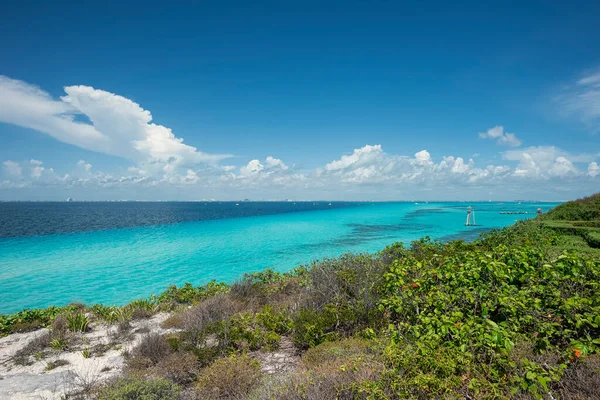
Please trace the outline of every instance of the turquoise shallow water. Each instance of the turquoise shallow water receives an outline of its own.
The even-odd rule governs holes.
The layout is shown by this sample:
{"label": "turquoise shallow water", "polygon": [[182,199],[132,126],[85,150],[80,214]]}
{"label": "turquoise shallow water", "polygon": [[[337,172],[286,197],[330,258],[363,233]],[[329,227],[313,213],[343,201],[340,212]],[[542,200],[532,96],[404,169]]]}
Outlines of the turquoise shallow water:
{"label": "turquoise shallow water", "polygon": [[513,224],[517,219],[532,218],[535,214],[517,215],[501,215],[500,211],[526,211],[534,213],[537,207],[547,210],[557,205],[548,203],[471,203],[476,211],[478,227],[464,227],[467,203],[368,203],[353,207],[202,221],[185,222],[173,224],[38,236],[0,238],[0,313],[8,313],[24,309],[67,304],[73,300],[86,303],[123,304],[134,299],[160,293],[170,284],[180,285],[187,281],[199,286],[211,280],[230,282],[246,273],[271,267],[282,272],[319,258],[339,255],[346,252],[375,252],[396,241],[409,242],[426,235],[443,240],[462,238],[470,241],[483,231]]}

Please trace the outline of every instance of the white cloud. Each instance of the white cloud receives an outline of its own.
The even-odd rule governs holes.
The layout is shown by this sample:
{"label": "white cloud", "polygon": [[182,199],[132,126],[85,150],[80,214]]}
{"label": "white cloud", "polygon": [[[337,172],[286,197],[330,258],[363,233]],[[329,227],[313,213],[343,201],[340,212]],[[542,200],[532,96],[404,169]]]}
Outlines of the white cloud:
{"label": "white cloud", "polygon": [[597,162],[591,162],[588,167],[588,169],[587,174],[592,177],[596,177],[596,176],[600,175],[600,168]]}
{"label": "white cloud", "polygon": [[552,165],[549,171],[549,175],[561,177],[572,175],[579,175],[580,171],[573,165],[571,161],[566,158],[562,156],[558,156]]}
{"label": "white cloud", "polygon": [[[4,161],[0,173],[0,188],[13,191],[39,188],[63,190],[87,189],[95,193],[105,190],[130,190],[134,199],[142,190],[158,199],[168,192],[197,199],[199,193],[211,192],[211,197],[251,198],[251,192],[263,199],[267,196],[281,198],[301,195],[305,198],[356,199],[396,199],[416,193],[434,192],[447,199],[492,191],[496,187],[498,193],[561,190],[595,188],[600,172],[597,161],[600,154],[571,154],[553,146],[532,147],[503,151],[501,165],[476,165],[474,159],[455,155],[434,157],[425,149],[410,155],[386,153],[380,144],[363,146],[315,169],[298,170],[295,164],[286,165],[281,159],[269,156],[262,161],[256,157],[240,167],[216,164],[226,156],[205,154],[186,144],[166,127],[152,123],[151,113],[132,101],[115,94],[85,86],[65,86],[65,95],[57,100],[33,85],[0,76],[0,121],[14,124],[43,132],[59,140],[83,148],[122,157],[134,161],[132,166],[109,173],[97,171],[91,164],[83,160],[69,166],[58,166],[61,174],[38,160]],[[506,132],[501,125],[478,135],[504,145],[517,147],[522,143],[514,134]],[[580,80],[578,86],[588,88],[600,85],[600,78],[591,75]],[[90,122],[80,122],[85,116]],[[171,187],[182,188],[170,192]]]}
{"label": "white cloud", "polygon": [[265,163],[268,169],[269,168],[279,168],[283,170],[287,170],[289,166],[286,166],[282,160],[269,156],[265,159]]}
{"label": "white cloud", "polygon": [[554,194],[570,190],[573,196],[588,194],[597,188],[600,169],[596,161],[590,162],[582,171],[575,165],[592,156],[570,154],[553,146],[531,147],[502,153],[504,160],[512,165],[496,165],[476,166],[474,160],[448,155],[436,161],[426,149],[416,152],[413,157],[385,153],[381,146],[366,145],[315,170],[304,172],[290,168],[284,169],[285,163],[271,156],[263,161],[253,159],[239,169],[239,174],[234,173],[235,168],[182,168],[175,163],[149,162],[127,168],[123,173],[111,174],[94,171],[92,165],[82,160],[76,163],[68,174],[60,175],[37,159],[20,162],[4,161],[0,188],[14,190],[43,187],[45,191],[61,187],[60,196],[64,197],[65,190],[72,191],[85,188],[89,190],[130,190],[134,198],[141,193],[154,193],[154,198],[164,198],[171,187],[178,187],[177,198],[199,198],[209,191],[209,197],[238,199],[245,197],[261,198],[350,199],[399,199],[417,195],[436,196],[440,199],[457,198],[480,199],[491,191],[506,199],[512,194],[523,199],[524,194],[547,193]]}
{"label": "white cloud", "polygon": [[325,166],[326,171],[331,171],[342,170],[351,167],[356,168],[374,161],[382,157],[383,153],[381,145],[367,145],[359,149],[355,149],[351,155],[344,155],[338,160],[333,161]]}
{"label": "white cloud", "polygon": [[584,123],[590,127],[592,131],[596,132],[600,131],[600,71],[585,75],[574,84],[569,85],[564,89],[562,93],[557,96],[557,100],[561,107],[564,114],[574,116],[578,118]]}
{"label": "white cloud", "polygon": [[511,161],[518,161],[518,165],[515,169],[514,174],[518,176],[527,177],[539,177],[544,178],[550,176],[560,176],[579,175],[582,173],[572,163],[582,163],[590,161],[595,157],[587,154],[572,155],[554,146],[539,146],[516,150],[510,150],[502,153],[503,159]]}
{"label": "white cloud", "polygon": [[240,174],[243,176],[249,176],[256,175],[261,171],[265,168],[264,167],[260,162],[259,160],[255,159],[250,161],[247,165],[240,168]]}
{"label": "white cloud", "polygon": [[515,134],[506,132],[504,132],[504,126],[496,126],[489,129],[485,132],[479,134],[479,138],[490,139],[495,139],[497,144],[509,146],[513,147],[517,147],[521,145],[522,141],[517,138]]}
{"label": "white cloud", "polygon": [[[55,101],[47,92],[25,82],[0,76],[0,122],[9,123],[43,132],[59,140],[85,149],[126,158],[138,162],[153,160],[164,162],[175,160],[178,164],[185,165],[204,163],[215,163],[229,156],[209,154],[198,151],[195,147],[184,144],[182,138],[177,138],[169,128],[152,123],[152,114],[127,98],[105,91],[86,86],[68,86],[64,88],[66,95]],[[92,124],[75,120],[78,115],[86,116]]]}
{"label": "white cloud", "polygon": [[433,163],[431,159],[430,153],[425,150],[422,150],[414,154],[415,159],[419,164],[424,165],[430,165]]}
{"label": "white cloud", "polygon": [[225,175],[223,179],[228,180],[232,179],[245,178],[264,179],[268,176],[280,174],[288,170],[288,168],[282,160],[269,156],[265,160],[263,165],[258,159],[251,160],[247,165],[240,167],[240,172],[238,176],[230,172],[232,169],[228,168],[223,170],[230,173]]}
{"label": "white cloud", "polygon": [[8,160],[3,163],[3,164],[5,171],[6,169],[7,174],[13,177],[20,178],[22,174],[22,170],[21,166],[17,163],[13,161],[9,160]]}

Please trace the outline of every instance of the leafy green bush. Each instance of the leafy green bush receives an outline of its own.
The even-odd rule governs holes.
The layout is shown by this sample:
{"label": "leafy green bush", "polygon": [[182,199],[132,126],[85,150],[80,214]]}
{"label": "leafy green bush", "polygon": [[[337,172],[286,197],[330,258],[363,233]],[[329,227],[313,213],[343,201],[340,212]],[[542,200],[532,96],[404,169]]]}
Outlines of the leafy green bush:
{"label": "leafy green bush", "polygon": [[27,309],[8,315],[0,314],[0,337],[9,334],[17,332],[26,332],[49,326],[57,315],[74,311],[77,309],[73,306],[59,307],[52,306],[45,309]]}
{"label": "leafy green bush", "polygon": [[150,379],[146,380],[138,378],[123,378],[112,382],[101,388],[97,397],[98,400],[179,400],[180,388],[175,384],[167,380],[161,379]]}
{"label": "leafy green bush", "polygon": [[188,305],[197,303],[203,300],[218,294],[227,292],[229,290],[229,286],[224,283],[218,283],[214,280],[203,286],[194,287],[191,283],[186,282],[183,286],[179,288],[174,285],[170,287],[164,292],[159,295],[157,301],[161,305],[168,309],[173,309],[176,305],[183,304]]}
{"label": "leafy green bush", "polygon": [[596,220],[600,219],[600,193],[575,201],[565,203],[558,206],[546,214],[544,219],[562,220],[573,221],[579,220],[588,221]]}
{"label": "leafy green bush", "polygon": [[67,328],[72,332],[85,332],[88,330],[90,322],[88,318],[84,313],[80,312],[73,312],[65,316],[66,320]]}
{"label": "leafy green bush", "polygon": [[490,252],[474,248],[467,252],[457,250],[462,244],[433,244],[426,257],[419,255],[419,260],[411,253],[395,261],[386,276],[386,294],[381,303],[381,308],[389,317],[393,327],[391,332],[397,345],[390,352],[396,369],[403,371],[407,391],[400,391],[401,396],[422,396],[409,391],[419,389],[431,396],[440,396],[447,391],[463,389],[460,377],[468,371],[475,372],[478,377],[469,378],[468,389],[476,393],[483,392],[489,395],[515,395],[514,390],[523,390],[537,396],[547,392],[550,383],[559,379],[564,363],[543,366],[532,360],[527,361],[523,380],[510,367],[509,355],[518,341],[531,340],[536,352],[560,351],[564,360],[568,359],[574,348],[585,354],[598,351],[600,343],[596,338],[600,333],[600,264],[572,254],[562,255],[555,261],[546,260],[543,251],[532,247],[510,248],[500,244]]}
{"label": "leafy green bush", "polygon": [[156,313],[159,309],[159,305],[154,297],[149,298],[151,299],[138,299],[131,302],[124,307],[131,314],[131,319],[139,319],[148,318]]}
{"label": "leafy green bush", "polygon": [[585,239],[589,246],[593,248],[600,248],[600,231],[588,231],[585,236]]}

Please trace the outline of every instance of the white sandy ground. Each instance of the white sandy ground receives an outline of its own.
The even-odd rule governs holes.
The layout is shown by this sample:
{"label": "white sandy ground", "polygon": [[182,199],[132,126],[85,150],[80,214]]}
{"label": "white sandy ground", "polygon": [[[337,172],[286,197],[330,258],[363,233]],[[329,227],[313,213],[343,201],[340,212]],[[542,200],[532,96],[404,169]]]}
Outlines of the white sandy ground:
{"label": "white sandy ground", "polygon": [[[131,336],[118,341],[120,346],[108,350],[104,354],[87,358],[83,357],[81,350],[86,347],[92,349],[94,345],[114,343],[114,337],[117,327],[100,324],[91,324],[91,331],[80,335],[82,344],[71,350],[53,351],[46,357],[35,361],[32,365],[26,366],[15,365],[13,358],[16,352],[36,337],[48,332],[48,329],[41,329],[33,332],[10,335],[0,339],[0,400],[31,400],[47,400],[60,399],[67,394],[77,392],[84,385],[96,385],[121,373],[124,365],[123,352],[132,350],[148,332],[163,334],[176,332],[176,329],[163,329],[159,325],[169,317],[169,313],[160,313],[148,319],[131,322]],[[286,337],[282,337],[279,348],[273,352],[256,351],[249,354],[260,362],[262,371],[267,374],[285,373],[292,370],[299,364],[299,357],[292,341]],[[48,363],[59,359],[67,360],[69,364],[46,371]]]}
{"label": "white sandy ground", "polygon": [[[12,359],[17,351],[23,347],[34,338],[48,332],[48,328],[32,332],[19,334],[13,334],[0,339],[0,399],[9,399],[13,400],[28,399],[44,400],[59,399],[66,394],[75,391],[83,385],[96,384],[119,374],[123,368],[124,362],[123,351],[131,350],[138,344],[145,333],[149,331],[161,334],[173,332],[174,330],[161,329],[160,325],[170,314],[160,313],[151,318],[132,322],[131,337],[121,340],[119,349],[111,348],[102,355],[84,358],[81,351],[85,347],[90,348],[98,344],[109,344],[117,328],[99,324],[91,324],[91,332],[79,335],[83,344],[72,350],[58,351],[53,351],[46,357],[35,361],[32,365],[26,366],[15,365]],[[47,363],[58,359],[67,360],[69,364],[47,371]]]}

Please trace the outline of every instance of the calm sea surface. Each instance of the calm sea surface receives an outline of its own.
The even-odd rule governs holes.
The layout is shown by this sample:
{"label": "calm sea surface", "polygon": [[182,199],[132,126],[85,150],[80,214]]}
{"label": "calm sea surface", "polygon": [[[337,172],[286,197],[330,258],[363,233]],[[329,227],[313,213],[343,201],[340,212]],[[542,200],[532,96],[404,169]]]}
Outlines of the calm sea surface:
{"label": "calm sea surface", "polygon": [[[349,203],[307,202],[175,203],[76,203],[0,203],[0,313],[10,313],[21,309],[61,305],[76,301],[87,303],[123,304],[137,298],[158,294],[172,284],[181,285],[187,281],[199,286],[211,280],[230,282],[249,272],[270,268],[284,271],[319,258],[339,255],[346,252],[375,252],[396,241],[409,242],[426,235],[443,240],[459,239],[474,240],[481,232],[513,224],[516,220],[534,217],[538,206],[547,211],[559,203]],[[477,227],[465,227],[466,209],[471,204],[476,211]],[[526,211],[533,214],[512,215],[500,214],[501,211]]]}

